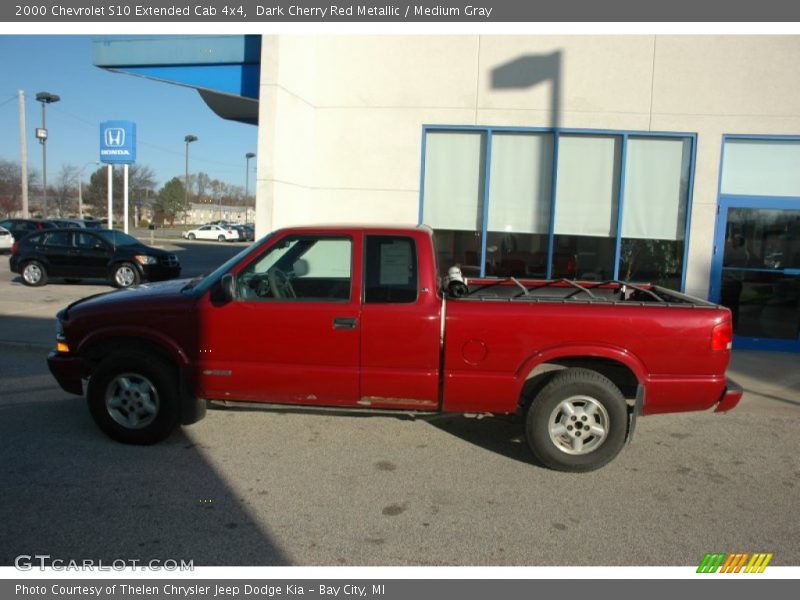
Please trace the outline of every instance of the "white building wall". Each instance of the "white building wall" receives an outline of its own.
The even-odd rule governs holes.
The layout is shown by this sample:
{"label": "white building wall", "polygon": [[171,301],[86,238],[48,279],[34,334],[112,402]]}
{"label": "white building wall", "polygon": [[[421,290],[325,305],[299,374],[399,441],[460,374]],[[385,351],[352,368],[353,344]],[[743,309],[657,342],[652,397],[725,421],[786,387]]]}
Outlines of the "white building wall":
{"label": "white building wall", "polygon": [[800,59],[800,38],[795,36],[267,36],[263,37],[258,165],[258,234],[287,225],[307,223],[360,222],[416,223],[418,217],[422,128],[425,124],[519,126],[689,132],[698,133],[698,140],[686,292],[702,296],[707,294],[716,208],[721,138],[723,134],[800,134],[800,80],[795,75]]}

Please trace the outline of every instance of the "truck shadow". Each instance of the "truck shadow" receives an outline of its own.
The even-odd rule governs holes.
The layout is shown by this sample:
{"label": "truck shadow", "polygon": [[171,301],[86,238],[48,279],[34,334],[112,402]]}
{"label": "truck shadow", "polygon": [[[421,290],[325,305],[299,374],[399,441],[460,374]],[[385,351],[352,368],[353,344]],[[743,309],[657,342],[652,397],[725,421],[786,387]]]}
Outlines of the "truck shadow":
{"label": "truck shadow", "polygon": [[248,491],[235,490],[204,456],[202,451],[184,431],[178,431],[158,446],[138,447],[113,443],[100,433],[85,408],[85,400],[57,390],[45,369],[43,350],[17,348],[17,357],[0,378],[0,478],[3,482],[3,501],[0,506],[0,565],[13,565],[19,555],[48,555],[50,560],[70,561],[101,560],[106,566],[117,560],[138,561],[140,566],[152,561],[193,562],[194,566],[217,565],[288,565],[288,558],[250,513]]}
{"label": "truck shadow", "polygon": [[421,421],[443,432],[483,449],[520,462],[544,468],[531,454],[524,437],[524,424],[520,417],[513,415],[491,415],[469,416],[453,413],[411,413],[395,411],[380,411],[318,408],[314,407],[270,405],[261,406],[240,404],[225,406],[209,402],[209,410],[246,412],[319,416],[348,419],[390,418],[401,421]]}

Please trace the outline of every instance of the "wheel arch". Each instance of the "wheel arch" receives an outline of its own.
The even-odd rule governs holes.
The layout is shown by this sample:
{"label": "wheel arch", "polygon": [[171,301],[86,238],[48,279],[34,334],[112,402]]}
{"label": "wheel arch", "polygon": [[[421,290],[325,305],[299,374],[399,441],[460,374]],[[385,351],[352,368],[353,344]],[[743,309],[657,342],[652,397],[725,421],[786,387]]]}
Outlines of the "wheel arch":
{"label": "wheel arch", "polygon": [[635,399],[639,391],[639,386],[644,385],[647,378],[645,366],[639,359],[625,350],[612,347],[592,346],[574,346],[548,349],[531,356],[518,370],[517,375],[521,382],[519,401],[520,407],[524,409],[555,374],[562,370],[570,368],[583,368],[595,371],[606,377],[619,388],[625,398],[629,400]]}
{"label": "wheel arch", "polygon": [[112,353],[125,351],[138,352],[164,360],[176,372],[180,402],[180,422],[185,425],[199,421],[205,416],[206,408],[205,401],[198,399],[195,393],[196,386],[192,376],[191,359],[183,348],[157,331],[136,329],[135,335],[133,331],[119,330],[102,330],[86,338],[77,349],[77,353],[83,358],[86,372],[90,377],[97,364]]}

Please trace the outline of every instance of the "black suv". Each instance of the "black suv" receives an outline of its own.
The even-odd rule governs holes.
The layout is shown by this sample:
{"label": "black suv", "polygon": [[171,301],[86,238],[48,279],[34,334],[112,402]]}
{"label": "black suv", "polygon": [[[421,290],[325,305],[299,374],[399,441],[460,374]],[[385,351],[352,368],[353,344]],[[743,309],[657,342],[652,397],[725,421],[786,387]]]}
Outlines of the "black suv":
{"label": "black suv", "polygon": [[69,283],[85,278],[102,278],[119,288],[125,288],[143,281],[154,281],[175,278],[180,275],[181,268],[177,257],[162,250],[146,246],[133,237],[117,230],[73,228],[49,230],[30,234],[14,244],[9,262],[11,271],[20,274],[25,285],[34,286],[44,285],[50,277],[64,277]]}
{"label": "black suv", "polygon": [[23,238],[31,232],[57,228],[57,224],[45,220],[27,219],[13,218],[0,221],[0,225],[11,232],[15,240],[19,240]]}

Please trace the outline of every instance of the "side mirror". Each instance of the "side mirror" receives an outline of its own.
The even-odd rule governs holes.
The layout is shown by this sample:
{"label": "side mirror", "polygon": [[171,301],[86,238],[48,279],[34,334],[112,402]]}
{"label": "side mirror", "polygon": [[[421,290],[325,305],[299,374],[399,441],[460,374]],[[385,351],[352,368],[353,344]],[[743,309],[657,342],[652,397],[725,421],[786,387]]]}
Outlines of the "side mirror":
{"label": "side mirror", "polygon": [[224,300],[229,302],[235,300],[235,291],[236,287],[235,283],[235,279],[233,275],[228,273],[223,275],[220,281],[220,286]]}

